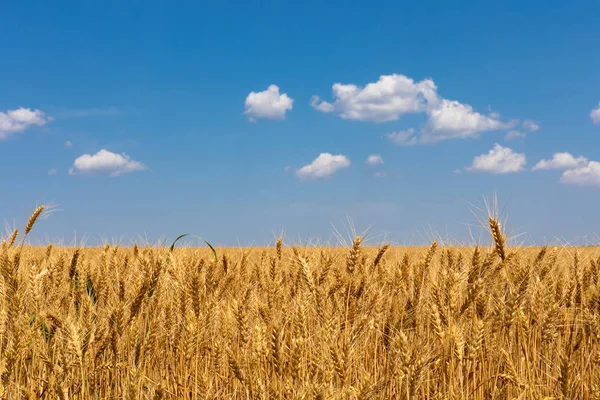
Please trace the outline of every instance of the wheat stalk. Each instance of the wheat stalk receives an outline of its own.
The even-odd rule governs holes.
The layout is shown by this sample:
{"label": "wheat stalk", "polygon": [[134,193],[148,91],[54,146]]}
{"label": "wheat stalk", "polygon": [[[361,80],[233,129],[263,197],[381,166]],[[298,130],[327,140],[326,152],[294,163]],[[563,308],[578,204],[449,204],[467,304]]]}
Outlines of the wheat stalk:
{"label": "wheat stalk", "polygon": [[496,253],[503,262],[506,258],[505,247],[505,238],[502,232],[499,224],[497,220],[492,217],[489,218],[489,223],[492,235],[495,245],[495,249]]}
{"label": "wheat stalk", "polygon": [[42,206],[37,207],[29,219],[26,225],[25,230],[25,236],[27,236],[33,227],[40,215],[44,210],[45,209],[45,205],[40,205]]}

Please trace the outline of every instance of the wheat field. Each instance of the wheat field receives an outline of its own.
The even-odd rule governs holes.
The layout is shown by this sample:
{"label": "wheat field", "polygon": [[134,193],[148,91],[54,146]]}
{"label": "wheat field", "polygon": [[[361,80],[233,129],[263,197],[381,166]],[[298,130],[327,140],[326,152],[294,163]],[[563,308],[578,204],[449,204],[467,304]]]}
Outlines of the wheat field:
{"label": "wheat field", "polygon": [[216,255],[208,248],[102,248],[32,247],[24,244],[41,211],[36,211],[20,236],[18,230],[3,241],[0,251],[0,396],[5,399],[519,399],[600,399],[600,250],[592,248],[510,248],[495,218],[489,221],[494,247],[440,247],[434,242],[427,248],[365,247],[358,236],[350,248],[289,247],[280,239],[273,248],[216,249]]}

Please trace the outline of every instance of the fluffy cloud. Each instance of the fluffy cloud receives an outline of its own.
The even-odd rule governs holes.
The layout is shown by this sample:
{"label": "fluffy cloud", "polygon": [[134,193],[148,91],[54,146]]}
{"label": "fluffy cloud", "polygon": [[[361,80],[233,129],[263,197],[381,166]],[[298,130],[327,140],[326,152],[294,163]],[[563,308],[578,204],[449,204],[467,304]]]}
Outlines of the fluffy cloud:
{"label": "fluffy cloud", "polygon": [[524,129],[530,132],[535,132],[539,130],[540,128],[540,126],[533,121],[529,120],[524,120],[526,121],[523,121],[522,125]]}
{"label": "fluffy cloud", "polygon": [[503,122],[491,116],[487,116],[474,111],[472,106],[455,101],[442,99],[439,105],[429,110],[429,119],[423,131],[421,140],[424,142],[436,142],[441,140],[465,138],[477,138],[481,132],[508,129],[511,125]]}
{"label": "fluffy cloud", "polygon": [[292,110],[294,100],[286,94],[280,94],[278,86],[271,84],[266,91],[258,92],[251,92],[247,97],[245,101],[245,109],[244,114],[248,116],[251,122],[259,118],[281,120],[285,119],[285,115],[288,110]]}
{"label": "fluffy cloud", "polygon": [[576,158],[571,154],[567,152],[560,152],[553,155],[552,159],[548,160],[544,159],[538,162],[533,168],[533,170],[563,169],[570,169],[582,167],[588,164],[588,159],[582,156]]}
{"label": "fluffy cloud", "polygon": [[22,132],[32,126],[42,126],[48,123],[52,119],[45,115],[45,113],[39,110],[32,110],[28,108],[20,108],[15,110],[11,110],[4,112],[0,112],[0,140],[6,139],[6,138],[15,133]]}
{"label": "fluffy cloud", "polygon": [[311,163],[301,168],[296,171],[296,176],[301,179],[319,179],[328,177],[332,175],[340,169],[350,167],[350,161],[345,155],[333,155],[329,153],[322,153]]}
{"label": "fluffy cloud", "polygon": [[394,144],[398,146],[408,146],[416,144],[418,140],[417,136],[415,136],[415,131],[413,128],[409,128],[409,129],[401,131],[393,132],[387,134],[388,139]]}
{"label": "fluffy cloud", "polygon": [[[519,121],[507,122],[500,121],[500,113],[490,112],[487,116],[475,111],[472,106],[453,100],[447,100],[438,95],[437,88],[432,78],[416,81],[401,74],[381,75],[378,80],[361,87],[354,84],[335,83],[332,87],[334,102],[323,101],[319,96],[313,96],[310,103],[313,108],[326,113],[334,113],[345,119],[379,122],[394,121],[400,119],[402,115],[412,113],[425,113],[429,119],[422,130],[420,138],[413,137],[409,139],[408,131],[401,132],[397,135],[393,134],[387,136],[397,144],[433,143],[442,140],[464,138],[477,138],[481,132],[510,129],[515,126]],[[528,131],[535,131],[540,127],[532,121],[524,121],[523,128]]]}
{"label": "fluffy cloud", "polygon": [[588,160],[585,156],[574,157],[571,153],[566,152],[554,153],[552,159],[548,160],[544,159],[538,162],[533,168],[533,170],[548,170],[552,169],[559,170],[564,170],[560,179],[560,183],[584,186],[595,186],[600,187],[600,162]]}
{"label": "fluffy cloud", "polygon": [[85,154],[75,159],[73,166],[69,171],[69,175],[82,175],[107,174],[113,177],[119,176],[123,174],[148,169],[145,165],[139,162],[130,159],[130,157],[124,153],[120,154],[113,153],[107,150],[103,149],[93,155],[89,154]]}
{"label": "fluffy cloud", "polygon": [[372,166],[376,166],[384,163],[383,158],[382,156],[378,154],[373,154],[375,155],[370,155],[368,156],[366,161],[367,165]]}
{"label": "fluffy cloud", "polygon": [[593,186],[600,187],[600,162],[594,161],[589,161],[587,165],[565,171],[563,173],[560,180],[562,183],[583,186]]}
{"label": "fluffy cloud", "polygon": [[600,102],[598,106],[599,107],[594,108],[590,113],[590,117],[593,123],[597,125],[600,125]]}
{"label": "fluffy cloud", "polygon": [[317,110],[328,113],[336,112],[341,118],[355,120],[381,122],[398,120],[402,114],[423,112],[438,101],[437,89],[432,79],[426,79],[419,82],[400,74],[382,75],[377,82],[368,84],[362,88],[353,84],[335,83],[332,88],[335,101],[332,103],[322,100],[317,96],[312,96],[311,105]]}
{"label": "fluffy cloud", "polygon": [[477,172],[485,172],[497,174],[515,173],[522,171],[526,163],[526,154],[516,153],[511,149],[500,145],[496,143],[492,149],[487,154],[483,154],[475,157],[471,166],[466,168],[468,171]]}

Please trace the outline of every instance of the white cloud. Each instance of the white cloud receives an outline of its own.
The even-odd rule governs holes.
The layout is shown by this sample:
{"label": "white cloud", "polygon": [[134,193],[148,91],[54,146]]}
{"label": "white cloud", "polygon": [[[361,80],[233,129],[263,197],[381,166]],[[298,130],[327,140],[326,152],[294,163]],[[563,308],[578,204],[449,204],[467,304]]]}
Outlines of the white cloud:
{"label": "white cloud", "polygon": [[563,173],[560,180],[561,183],[583,186],[593,186],[600,187],[600,162],[594,161],[589,161],[587,165],[565,171]]}
{"label": "white cloud", "polygon": [[248,116],[251,122],[259,118],[281,120],[285,119],[286,110],[292,110],[294,100],[286,94],[280,94],[278,86],[271,84],[266,91],[258,92],[251,92],[247,97],[245,101],[245,109],[244,114]]}
{"label": "white cloud", "polygon": [[474,111],[472,106],[455,101],[442,99],[438,106],[429,110],[429,120],[422,133],[422,141],[426,143],[433,143],[441,140],[465,138],[477,138],[481,132],[499,130],[510,128],[511,124],[501,122],[501,121],[490,116],[486,116]]}
{"label": "white cloud", "polygon": [[590,113],[590,117],[593,123],[597,125],[600,125],[600,102],[598,106],[599,107],[594,108]]}
{"label": "white cloud", "polygon": [[506,133],[505,138],[504,136],[505,141],[510,141],[519,138],[525,138],[526,136],[526,134],[517,130],[511,130]]}
{"label": "white cloud", "polygon": [[432,79],[425,79],[419,82],[400,74],[382,75],[377,82],[371,83],[362,88],[354,84],[335,83],[332,88],[335,101],[332,103],[322,100],[317,96],[313,96],[310,103],[317,110],[328,113],[334,112],[344,119],[381,122],[398,120],[402,114],[422,112],[438,102],[437,89]]}
{"label": "white cloud", "polygon": [[588,159],[582,156],[576,158],[571,154],[567,152],[554,153],[552,159],[548,160],[544,159],[538,162],[533,168],[533,170],[563,169],[568,169],[579,168],[584,166],[588,163]]}
{"label": "white cloud", "polygon": [[401,131],[393,132],[387,134],[388,139],[394,144],[398,146],[408,146],[416,144],[418,139],[415,135],[415,131],[413,128],[409,128],[409,129]]}
{"label": "white cloud", "polygon": [[77,158],[74,162],[73,166],[69,171],[69,175],[91,175],[100,173],[109,175],[113,177],[119,176],[123,174],[148,169],[145,165],[139,162],[130,159],[130,157],[124,153],[120,154],[113,153],[107,150],[103,149],[93,155],[89,154],[85,154]]}
{"label": "white cloud", "polygon": [[387,173],[383,171],[379,171],[375,173],[374,172],[374,177],[379,179],[384,178],[387,176]]}
{"label": "white cloud", "polygon": [[566,170],[561,174],[560,183],[584,186],[596,186],[600,187],[600,162],[587,160],[587,158],[582,156],[576,157],[567,152],[554,153],[552,159],[548,160],[544,159],[538,162],[533,168],[533,170],[548,170],[552,169],[561,170]]}
{"label": "white cloud", "polygon": [[383,157],[382,156],[378,154],[373,154],[375,155],[370,155],[368,156],[366,161],[367,165],[372,166],[376,166],[384,163]]}
{"label": "white cloud", "polygon": [[523,120],[522,126],[524,129],[530,132],[535,132],[539,130],[540,128],[540,126],[536,123],[533,121],[529,120],[525,120],[524,122]]}
{"label": "white cloud", "polygon": [[514,173],[522,171],[526,163],[526,154],[516,153],[511,149],[500,145],[496,143],[492,149],[487,154],[483,154],[475,157],[471,166],[466,168],[466,171],[495,173],[496,174]]}
{"label": "white cloud", "polygon": [[4,112],[0,112],[0,140],[6,139],[6,138],[15,133],[22,132],[32,126],[43,126],[52,120],[40,110],[32,110],[28,108],[20,108],[15,110],[11,110]]}
{"label": "white cloud", "polygon": [[64,144],[65,148],[70,148],[72,147],[72,143],[71,142],[67,140]]}
{"label": "white cloud", "polygon": [[[394,121],[400,119],[402,115],[412,113],[425,113],[428,117],[428,121],[422,129],[420,138],[410,138],[408,131],[387,135],[396,144],[403,145],[420,143],[432,143],[442,140],[464,138],[477,138],[481,132],[510,129],[519,123],[518,121],[504,122],[500,120],[500,114],[488,108],[489,114],[485,115],[475,111],[471,105],[445,99],[438,95],[437,87],[432,79],[417,81],[399,73],[389,75],[381,75],[376,82],[369,83],[363,87],[353,84],[335,83],[332,87],[334,102],[323,101],[319,96],[313,96],[310,103],[313,108],[326,113],[334,113],[345,119],[379,122]],[[540,127],[532,121],[525,121],[524,130],[533,131]]]}
{"label": "white cloud", "polygon": [[53,168],[52,170],[51,168],[48,172],[48,175],[53,176],[51,175],[56,175],[58,171],[57,169]]}
{"label": "white cloud", "polygon": [[296,176],[301,179],[317,179],[329,177],[340,169],[350,167],[350,161],[345,155],[333,155],[329,153],[321,153],[312,163],[305,166],[296,171]]}

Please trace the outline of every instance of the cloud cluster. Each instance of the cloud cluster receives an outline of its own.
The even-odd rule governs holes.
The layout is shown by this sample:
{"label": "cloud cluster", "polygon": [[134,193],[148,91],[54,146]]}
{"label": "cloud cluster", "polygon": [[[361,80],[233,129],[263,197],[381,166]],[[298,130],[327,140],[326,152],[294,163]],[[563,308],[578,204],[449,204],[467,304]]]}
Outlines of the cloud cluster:
{"label": "cloud cluster", "polygon": [[292,109],[294,100],[286,94],[280,94],[279,86],[271,84],[265,91],[259,92],[251,92],[247,97],[245,101],[245,108],[244,115],[247,115],[251,121],[255,121],[260,118],[268,119],[281,120],[285,119],[286,112]]}
{"label": "cloud cluster", "polygon": [[[313,96],[310,103],[313,108],[324,113],[335,113],[344,119],[378,122],[397,121],[405,114],[426,113],[428,120],[421,132],[421,142],[431,143],[443,140],[463,138],[476,138],[482,132],[508,129],[514,126],[516,122],[502,122],[497,112],[484,115],[475,111],[472,106],[443,98],[437,93],[437,87],[432,79],[426,79],[417,82],[403,74],[381,75],[378,81],[360,87],[354,84],[335,83],[332,87],[334,102],[323,101],[319,96]],[[397,144],[415,143],[418,139],[414,137],[410,142],[402,139],[403,132],[398,135],[389,133],[388,137]]]}
{"label": "cloud cluster", "polygon": [[564,170],[560,179],[561,183],[583,186],[596,186],[600,187],[600,162],[587,160],[587,158],[582,156],[576,157],[567,152],[554,153],[552,159],[548,160],[544,159],[538,162],[533,168],[533,170]]}
{"label": "cloud cluster", "polygon": [[[576,157],[567,152],[559,152],[554,154],[551,159],[542,159],[533,166],[532,171],[551,170],[562,170],[563,172],[560,178],[560,183],[582,186],[593,186],[600,187],[600,162],[592,161],[585,157],[581,156]],[[526,154],[518,153],[507,147],[495,144],[493,148],[487,153],[475,157],[471,165],[465,169],[472,172],[484,172],[498,174],[516,173],[524,170],[526,163]]]}
{"label": "cloud cluster", "polygon": [[33,126],[42,126],[51,121],[51,118],[49,117],[43,112],[39,110],[32,110],[29,108],[20,108],[13,110],[9,110],[5,112],[0,112],[0,140],[3,140],[16,133],[22,132]]}
{"label": "cloud cluster", "polygon": [[[421,143],[435,143],[443,140],[477,138],[484,132],[495,131],[506,131],[505,141],[524,138],[530,133],[540,130],[540,125],[532,120],[506,120],[488,107],[488,113],[477,112],[471,105],[442,97],[434,81],[429,78],[418,81],[401,74],[380,75],[377,81],[362,86],[350,83],[333,83],[332,88],[333,100],[328,101],[314,95],[309,103],[318,112],[335,114],[343,119],[381,123],[398,120],[409,114],[423,114],[427,120],[419,130],[412,128],[386,133],[388,140],[398,146],[409,146]],[[531,170],[563,170],[560,181],[567,184],[600,186],[600,163],[581,156],[576,157],[568,152],[554,153],[551,159],[541,159]],[[76,158],[68,173],[72,175],[107,174],[112,177],[148,169],[147,165],[131,159],[126,153],[117,154],[103,149],[94,154],[84,154]],[[288,111],[292,111],[294,100],[286,93],[281,93],[278,85],[270,84],[266,90],[247,94],[244,105],[244,113],[252,122],[261,119],[284,120]],[[491,150],[475,157],[465,171],[501,174],[517,173],[524,170],[527,163],[526,155],[496,143]],[[26,108],[0,112],[0,140],[35,126],[43,126],[52,120],[43,111]],[[310,163],[296,170],[295,175],[302,180],[326,178],[351,165],[349,158],[340,154],[322,153]],[[113,115],[119,112],[115,107],[105,109],[95,108],[83,110],[62,110],[64,118],[94,115]],[[382,155],[372,154],[366,158],[366,165],[373,167],[384,163]],[[600,125],[600,104],[588,114],[594,124]],[[374,175],[382,178],[387,174],[381,170]],[[71,149],[73,143],[66,141],[63,146]],[[47,174],[55,175],[58,169],[50,169]]]}
{"label": "cloud cluster", "polygon": [[309,164],[302,167],[296,171],[296,176],[303,180],[320,179],[330,177],[339,170],[350,166],[351,164],[349,159],[343,155],[333,155],[329,153],[321,153],[318,157]]}
{"label": "cloud cluster", "polygon": [[147,166],[139,162],[132,160],[126,153],[118,154],[103,149],[94,154],[84,154],[75,160],[72,167],[69,171],[69,175],[84,175],[107,174],[110,176],[115,177],[128,173],[146,170]]}

